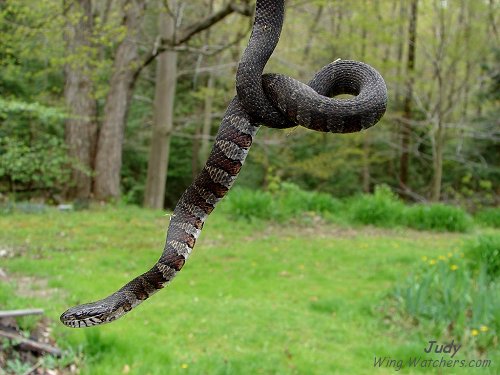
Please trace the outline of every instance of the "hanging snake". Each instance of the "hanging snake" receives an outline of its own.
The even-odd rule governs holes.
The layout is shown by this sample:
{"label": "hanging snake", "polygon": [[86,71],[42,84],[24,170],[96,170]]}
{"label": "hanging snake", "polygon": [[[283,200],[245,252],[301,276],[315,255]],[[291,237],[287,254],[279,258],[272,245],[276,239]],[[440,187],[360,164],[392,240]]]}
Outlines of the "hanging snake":
{"label": "hanging snake", "polygon": [[[378,72],[368,65],[357,61],[338,60],[322,68],[307,85],[289,77],[277,74],[262,74],[265,66],[279,40],[284,16],[284,0],[257,0],[254,21],[250,38],[237,69],[236,82],[237,95],[231,101],[224,115],[212,149],[204,168],[179,199],[171,218],[162,255],[150,270],[135,278],[111,295],[101,300],[72,307],[61,315],[61,322],[70,327],[86,327],[111,322],[122,316],[168,284],[183,267],[193,248],[205,221],[216,205],[229,191],[240,171],[252,144],[253,139],[261,125],[283,129],[300,125],[320,132],[347,133],[356,132],[376,124],[386,111],[387,91],[384,80]],[[332,98],[340,94],[351,94],[353,98],[343,99]]]}

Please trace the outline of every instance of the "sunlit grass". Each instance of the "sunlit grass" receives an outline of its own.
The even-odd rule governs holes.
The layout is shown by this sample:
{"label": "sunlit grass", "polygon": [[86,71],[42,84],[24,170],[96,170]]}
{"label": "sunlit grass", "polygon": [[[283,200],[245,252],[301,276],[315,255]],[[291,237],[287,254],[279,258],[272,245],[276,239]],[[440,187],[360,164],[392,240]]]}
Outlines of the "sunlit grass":
{"label": "sunlit grass", "polygon": [[[0,217],[0,246],[14,253],[13,257],[0,259],[1,265],[14,281],[0,286],[0,308],[42,307],[54,323],[55,335],[61,345],[83,350],[85,357],[85,374],[354,374],[393,374],[393,368],[373,369],[374,356],[404,357],[422,354],[426,344],[416,326],[410,333],[399,327],[385,325],[379,307],[390,289],[409,275],[422,256],[437,256],[459,248],[470,235],[385,229],[340,227],[322,223],[301,222],[299,217],[293,224],[237,221],[217,212],[210,217],[189,261],[171,285],[125,317],[109,325],[85,330],[72,330],[58,323],[59,314],[71,305],[104,297],[153,264],[160,255],[169,218],[162,213],[134,208],[108,208],[79,212],[63,212],[51,211],[37,215],[16,214]],[[21,296],[15,291],[15,275],[24,275],[45,279],[52,292],[47,295]],[[468,374],[470,369],[444,370],[446,374]],[[481,374],[494,374],[496,369],[480,370]],[[499,351],[487,355],[494,363]],[[464,359],[473,354],[459,353]],[[413,373],[404,368],[400,373]]]}

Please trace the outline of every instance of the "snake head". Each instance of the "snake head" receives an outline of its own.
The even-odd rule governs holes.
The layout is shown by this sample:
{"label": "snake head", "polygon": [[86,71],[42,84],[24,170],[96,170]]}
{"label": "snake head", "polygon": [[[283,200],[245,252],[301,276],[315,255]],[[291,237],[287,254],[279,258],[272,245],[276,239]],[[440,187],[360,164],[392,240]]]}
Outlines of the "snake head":
{"label": "snake head", "polygon": [[113,309],[109,307],[109,304],[104,303],[104,300],[93,302],[72,307],[63,313],[60,318],[61,322],[65,325],[73,328],[88,327],[107,323],[113,320]]}

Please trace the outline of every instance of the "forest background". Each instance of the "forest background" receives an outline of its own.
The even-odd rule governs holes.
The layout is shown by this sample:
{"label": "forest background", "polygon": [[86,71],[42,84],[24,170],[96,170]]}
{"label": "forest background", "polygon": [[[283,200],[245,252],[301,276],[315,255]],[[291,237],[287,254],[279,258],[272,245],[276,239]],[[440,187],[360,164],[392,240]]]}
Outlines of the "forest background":
{"label": "forest background", "polygon": [[[39,200],[56,203],[78,200],[120,200],[153,208],[172,207],[204,164],[225,108],[234,94],[235,69],[250,32],[254,4],[250,1],[68,0],[23,1],[3,0],[0,4],[0,193],[3,200]],[[281,182],[290,181],[306,190],[321,191],[340,198],[373,191],[376,185],[385,184],[407,201],[444,201],[462,206],[471,211],[498,204],[500,91],[498,9],[495,1],[398,0],[312,1],[289,0],[281,41],[266,70],[286,74],[307,82],[319,68],[338,58],[364,61],[380,71],[388,85],[389,103],[386,115],[377,126],[353,135],[318,134],[299,127],[284,132],[262,128],[237,184],[241,187],[268,190],[279,189]]]}

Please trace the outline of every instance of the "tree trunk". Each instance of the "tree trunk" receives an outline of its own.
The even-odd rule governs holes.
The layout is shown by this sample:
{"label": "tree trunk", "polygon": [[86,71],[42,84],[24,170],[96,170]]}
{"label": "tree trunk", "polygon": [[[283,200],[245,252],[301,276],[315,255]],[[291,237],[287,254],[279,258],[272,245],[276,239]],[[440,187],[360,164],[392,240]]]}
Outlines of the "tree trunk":
{"label": "tree trunk", "polygon": [[[370,172],[370,138],[369,132],[365,131],[361,133],[362,141],[362,185],[364,193],[370,193],[370,179],[371,181]],[[360,60],[364,61],[366,57],[367,31],[366,27],[364,24],[361,29],[361,41],[360,45],[361,49],[360,54]],[[365,0],[363,5],[366,10],[368,7],[367,1]]]}
{"label": "tree trunk", "polygon": [[431,200],[437,203],[440,199],[441,193],[442,176],[443,168],[443,157],[444,139],[445,137],[443,125],[443,120],[441,116],[438,119],[436,134],[433,147],[433,165],[434,173],[432,182],[431,193]]}
{"label": "tree trunk", "polygon": [[208,158],[210,150],[210,133],[212,121],[212,113],[214,90],[214,73],[210,70],[207,85],[207,95],[205,96],[204,107],[204,111],[203,126],[201,136],[201,148],[200,146],[198,165],[202,167]]}
{"label": "tree trunk", "polygon": [[411,135],[412,103],[414,79],[416,40],[417,17],[418,11],[418,0],[412,0],[409,17],[408,53],[407,68],[407,75],[406,92],[404,102],[404,111],[401,132],[401,146],[400,169],[400,187],[403,193],[408,190],[409,156],[409,152]]}
{"label": "tree trunk", "polygon": [[123,24],[127,31],[126,36],[117,49],[114,61],[112,75],[104,109],[104,120],[99,135],[96,154],[94,192],[95,198],[105,200],[118,197],[120,193],[120,172],[122,161],[122,149],[125,123],[135,80],[136,64],[138,60],[138,48],[136,39],[143,16],[146,0],[125,0],[123,7],[124,11]]}
{"label": "tree trunk", "polygon": [[431,137],[432,141],[433,161],[433,177],[431,187],[431,194],[430,199],[435,202],[439,201],[441,193],[442,171],[444,140],[444,125],[443,127],[444,117],[443,109],[444,103],[444,91],[442,74],[439,68],[437,69],[436,76],[438,83],[438,99],[436,111],[437,119],[436,118],[435,135]]}
{"label": "tree trunk", "polygon": [[[435,35],[439,35],[438,49],[436,52],[434,67],[434,77],[437,81],[437,88],[438,92],[435,110],[436,124],[431,134],[433,157],[433,176],[431,186],[430,200],[435,202],[439,201],[441,193],[442,171],[444,140],[444,129],[443,125],[444,121],[445,92],[443,67],[444,68],[443,58],[446,44],[445,23],[445,13],[442,7],[438,11],[439,22],[435,26],[437,30]],[[449,90],[452,92],[456,90]],[[435,130],[435,135],[433,134]]]}
{"label": "tree trunk", "polygon": [[[90,72],[87,59],[84,57],[67,63],[65,67],[65,78],[64,97],[69,116],[65,125],[65,137],[69,155],[78,165],[72,169],[72,180],[74,184],[66,193],[67,199],[89,199],[91,194],[92,180],[91,172],[93,165],[97,132],[96,113],[96,102],[93,96],[93,82],[89,76]],[[90,0],[72,0],[63,2],[67,17],[65,37],[67,49],[70,55],[75,56],[83,55],[86,48],[89,48],[93,25],[91,4]],[[77,14],[76,23],[71,21]]]}
{"label": "tree trunk", "polygon": [[[210,150],[210,137],[212,121],[214,90],[214,72],[210,69],[207,79],[203,110],[203,122],[201,130],[197,125],[196,137],[193,143],[192,168],[193,179],[197,176],[203,167],[208,157]],[[204,36],[206,46],[210,46],[210,29],[207,29]],[[208,0],[207,5],[209,14],[213,14],[214,0]],[[207,63],[212,60],[209,57]],[[200,59],[203,57],[200,53]]]}
{"label": "tree trunk", "polygon": [[[153,124],[151,144],[145,193],[144,200],[144,206],[149,208],[162,209],[164,203],[171,135],[173,128],[173,115],[176,83],[177,77],[177,53],[173,51],[166,51],[159,56],[157,63],[157,70],[154,107],[154,120]],[[160,31],[161,37],[168,40],[173,38],[175,30],[175,21],[170,14],[164,13],[160,13]]]}
{"label": "tree trunk", "polygon": [[[399,80],[401,76],[401,71],[403,67],[404,31],[404,27],[403,20],[405,17],[406,10],[405,5],[405,0],[395,0],[394,4],[394,8],[396,8],[396,2],[400,1],[399,2],[399,13],[398,36],[399,36],[397,44],[397,49],[396,56],[397,61],[396,72],[396,79]],[[395,93],[395,104],[399,107],[401,100],[401,85],[397,83]]]}
{"label": "tree trunk", "polygon": [[317,33],[317,29],[321,24],[320,20],[323,12],[324,6],[320,4],[317,8],[316,14],[313,21],[312,25],[310,25],[309,29],[309,33],[306,44],[303,51],[303,59],[306,60],[309,56],[310,51],[313,43],[314,37]]}

